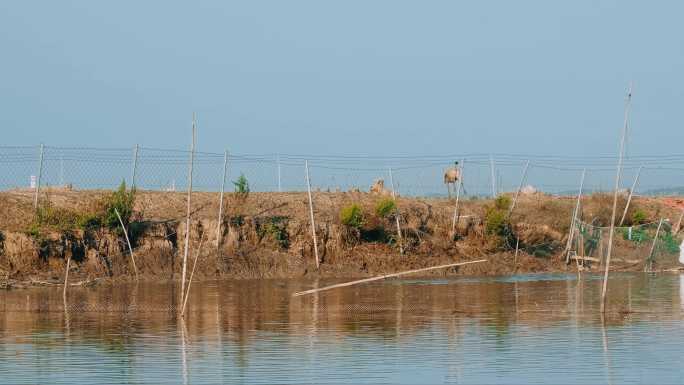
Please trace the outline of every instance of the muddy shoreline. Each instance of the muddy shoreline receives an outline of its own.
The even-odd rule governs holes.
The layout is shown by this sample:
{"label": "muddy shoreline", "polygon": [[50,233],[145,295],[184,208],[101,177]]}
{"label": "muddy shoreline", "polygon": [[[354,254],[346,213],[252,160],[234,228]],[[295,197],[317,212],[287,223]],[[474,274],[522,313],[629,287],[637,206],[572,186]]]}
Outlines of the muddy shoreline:
{"label": "muddy shoreline", "polygon": [[[394,217],[375,214],[382,196],[361,192],[314,192],[314,203],[320,267],[316,269],[306,193],[251,193],[248,197],[228,193],[224,201],[225,215],[218,220],[218,193],[193,193],[193,212],[189,235],[190,263],[199,255],[196,279],[341,278],[362,278],[444,264],[485,258],[488,262],[420,274],[424,277],[508,275],[526,273],[568,273],[577,271],[576,263],[566,264],[564,252],[575,198],[535,194],[522,196],[513,214],[506,219],[507,239],[491,229],[496,202],[490,199],[470,199],[461,202],[455,232],[451,231],[455,202],[444,198],[398,198],[397,205],[400,215],[402,249],[399,248]],[[67,261],[71,260],[69,275],[70,282],[113,282],[134,280],[131,259],[124,238],[116,229],[36,227],[31,191],[0,192],[0,285],[7,287],[46,283],[57,286],[63,281]],[[130,225],[136,229],[132,242],[140,281],[179,280],[186,234],[184,215],[185,195],[181,193],[138,191]],[[70,212],[84,210],[110,192],[103,191],[65,191],[53,189],[43,193],[42,201]],[[613,271],[643,271],[649,246],[617,238]],[[630,215],[637,210],[649,220],[678,217],[680,200],[637,197],[630,206]],[[582,218],[595,224],[605,220],[608,196],[595,194],[583,199]],[[364,215],[361,225],[352,227],[343,223],[339,212],[351,205],[357,205]],[[678,267],[676,255],[658,255],[656,269],[664,270]],[[592,254],[596,262],[586,262],[583,271],[600,271],[600,255]],[[509,239],[516,239],[520,248],[517,253]],[[595,245],[591,252],[600,254],[601,248]],[[201,238],[203,247],[197,253]],[[679,229],[671,229],[675,237]]]}

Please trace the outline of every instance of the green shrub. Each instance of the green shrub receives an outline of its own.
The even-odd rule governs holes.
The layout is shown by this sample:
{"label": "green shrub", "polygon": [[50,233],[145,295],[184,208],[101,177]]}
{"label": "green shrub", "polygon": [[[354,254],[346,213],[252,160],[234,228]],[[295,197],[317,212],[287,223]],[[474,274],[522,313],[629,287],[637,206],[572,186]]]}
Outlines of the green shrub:
{"label": "green shrub", "polygon": [[343,225],[358,229],[362,227],[364,223],[364,216],[362,210],[360,206],[356,204],[352,204],[341,209],[340,214],[340,220]]}
{"label": "green shrub", "polygon": [[246,199],[250,191],[249,183],[247,178],[246,178],[244,174],[241,173],[237,181],[233,181],[232,183],[234,184],[235,188],[235,193],[242,199]]}
{"label": "green shrub", "polygon": [[288,231],[287,233],[288,217],[282,216],[273,216],[268,218],[265,223],[259,223],[257,229],[257,233],[261,239],[267,236],[273,240],[283,249],[288,249],[290,241]]}
{"label": "green shrub", "polygon": [[102,220],[102,224],[112,230],[122,233],[118,217],[116,213],[117,210],[125,227],[128,225],[133,214],[133,210],[135,199],[135,188],[130,191],[126,191],[126,184],[123,180],[118,189],[110,195],[104,199],[104,211]]}
{"label": "green shrub", "polygon": [[497,246],[509,246],[514,243],[514,239],[512,227],[508,217],[508,204],[510,204],[510,199],[504,197],[500,197],[495,200],[494,205],[486,208],[485,215],[485,234],[495,240]]}
{"label": "green shrub", "polygon": [[636,209],[633,214],[632,217],[632,224],[634,225],[638,225],[646,223],[647,217],[646,213],[642,210],[640,209]]}
{"label": "green shrub", "polygon": [[80,211],[58,207],[54,207],[48,198],[37,208],[34,220],[27,229],[27,233],[37,239],[43,230],[70,232],[77,229],[86,230],[92,230],[105,227],[115,231],[120,235],[123,233],[115,209],[119,212],[125,226],[129,225],[133,212],[135,197],[135,190],[126,191],[126,185],[123,181],[118,189],[98,202],[96,206]]}
{"label": "green shrub", "polygon": [[392,214],[396,211],[396,204],[393,198],[386,198],[381,200],[376,204],[375,208],[375,212],[378,217],[384,218]]}
{"label": "green shrub", "polygon": [[511,200],[508,196],[504,195],[500,195],[495,199],[494,204],[495,208],[499,210],[507,210],[510,208],[511,204]]}

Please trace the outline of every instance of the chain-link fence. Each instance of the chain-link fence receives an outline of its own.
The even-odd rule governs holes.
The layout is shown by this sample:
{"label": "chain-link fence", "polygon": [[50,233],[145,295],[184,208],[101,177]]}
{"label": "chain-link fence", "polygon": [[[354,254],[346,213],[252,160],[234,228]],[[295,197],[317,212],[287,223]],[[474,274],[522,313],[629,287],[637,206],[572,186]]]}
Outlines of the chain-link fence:
{"label": "chain-link fence", "polygon": [[[393,186],[399,194],[407,196],[446,196],[448,192],[443,173],[450,167],[458,167],[462,176],[462,197],[484,197],[517,190],[521,186],[529,190],[561,195],[573,195],[578,191],[582,170],[587,169],[584,193],[613,190],[616,159],[612,157],[550,157],[496,154],[470,154],[434,156],[327,156],[272,154],[242,155],[202,152],[194,152],[193,187],[199,191],[220,191],[225,161],[228,178],[227,191],[232,189],[232,182],[242,175],[247,178],[251,191],[260,192],[287,191],[302,191],[306,189],[305,162],[309,164],[311,188],[322,191],[368,190],[375,181],[382,179],[387,190]],[[129,148],[97,148],[34,146],[0,147],[0,190],[34,189],[38,186],[60,186],[78,190],[113,189],[123,181],[140,189],[158,191],[182,191],[187,188],[190,151],[133,146]],[[671,195],[684,193],[684,156],[627,157],[622,173],[621,188],[634,190],[636,195]]]}

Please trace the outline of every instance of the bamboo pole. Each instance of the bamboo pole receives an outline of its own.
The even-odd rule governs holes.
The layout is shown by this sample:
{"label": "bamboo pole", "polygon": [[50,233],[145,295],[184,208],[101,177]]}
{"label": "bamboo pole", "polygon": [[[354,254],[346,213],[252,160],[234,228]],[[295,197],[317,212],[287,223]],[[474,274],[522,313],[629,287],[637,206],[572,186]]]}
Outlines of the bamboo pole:
{"label": "bamboo pole", "polygon": [[312,194],[311,189],[310,177],[308,164],[308,160],[305,160],[305,170],[307,186],[309,206],[311,226],[313,240],[314,244],[315,262],[316,268],[318,269],[320,263],[317,244],[317,238],[315,222],[314,215]]}
{"label": "bamboo pole", "polygon": [[663,223],[663,219],[661,218],[654,237],[647,261],[646,260],[647,264],[644,267],[645,270],[649,272],[652,271],[653,259],[653,257],[658,239],[659,234]]}
{"label": "bamboo pole", "polygon": [[448,264],[412,270],[369,278],[349,282],[337,284],[315,289],[294,293],[293,296],[299,296],[316,293],[322,291],[330,290],[335,288],[346,287],[362,283],[364,283],[395,277],[416,273],[445,268],[465,265],[485,262],[488,260],[484,259],[482,260],[471,261],[465,262]]}
{"label": "bamboo pole", "polygon": [[228,152],[227,149],[224,153],[224,157],[223,170],[222,180],[219,199],[219,209],[217,227],[217,250],[220,250],[222,235],[221,231],[222,227],[223,219],[223,209],[224,193],[227,174],[228,156]]}
{"label": "bamboo pole", "polygon": [[189,278],[187,290],[184,296],[183,302],[181,310],[181,317],[184,317],[185,311],[186,306],[190,291],[191,285],[196,267],[197,263],[201,250],[204,238],[200,236],[200,241],[196,252],[192,270]]}
{"label": "bamboo pole", "polygon": [[464,166],[465,160],[463,159],[460,164],[456,192],[456,200],[454,208],[454,212],[452,221],[451,232],[453,238],[454,237],[456,224],[460,221],[459,205],[460,197],[460,192],[462,188],[462,182]]}
{"label": "bamboo pole", "polygon": [[601,303],[600,310],[603,315],[605,312],[605,305],[610,264],[613,242],[615,225],[617,205],[619,187],[622,168],[624,148],[625,147],[626,133],[628,125],[629,114],[632,92],[631,84],[630,86],[625,104],[624,121],[621,140],[620,139],[619,153],[617,169],[615,181],[615,186],[613,203],[609,234],[608,248],[606,258],[605,271],[603,281],[601,297]]}
{"label": "bamboo pole", "polygon": [[36,209],[37,211],[38,205],[38,200],[40,187],[41,183],[43,167],[44,159],[44,146],[42,143],[40,146],[39,165],[38,172],[35,189],[34,194],[34,209]]}
{"label": "bamboo pole", "polygon": [[389,168],[389,174],[391,187],[392,197],[395,203],[395,219],[397,231],[398,239],[398,243],[400,251],[400,255],[404,253],[403,246],[403,239],[400,224],[400,215],[396,198],[395,187],[393,180],[392,168]]}
{"label": "bamboo pole", "polygon": [[129,249],[130,255],[134,269],[136,277],[136,280],[138,280],[138,271],[135,260],[130,240],[126,228],[118,211],[117,208],[113,208],[116,214],[120,224],[123,230],[127,244]]}
{"label": "bamboo pole", "polygon": [[633,197],[634,191],[638,183],[641,171],[642,171],[643,166],[640,166],[637,172],[633,183],[628,196],[627,202],[620,221],[618,226],[622,226],[626,217],[631,201]]}
{"label": "bamboo pole", "polygon": [[514,265],[517,271],[517,259],[519,251],[519,237],[516,237],[516,247],[514,257]]}
{"label": "bamboo pole", "polygon": [[519,185],[508,213],[508,217],[510,218],[515,208],[520,194],[524,183],[525,182],[530,162],[528,159],[525,164]]}
{"label": "bamboo pole", "polygon": [[569,252],[572,245],[573,238],[574,234],[574,229],[576,225],[579,213],[583,188],[586,174],[586,168],[582,170],[580,185],[578,192],[575,208],[574,208],[571,220],[571,224],[565,251],[566,255],[566,264],[570,263],[569,262]]}
{"label": "bamboo pole", "polygon": [[191,218],[191,201],[193,178],[193,172],[194,158],[196,134],[196,116],[193,112],[192,131],[192,136],[190,154],[188,178],[187,204],[186,223],[186,229],[183,260],[182,261],[181,289],[181,293],[185,293],[185,282],[187,266],[187,262],[189,249]]}

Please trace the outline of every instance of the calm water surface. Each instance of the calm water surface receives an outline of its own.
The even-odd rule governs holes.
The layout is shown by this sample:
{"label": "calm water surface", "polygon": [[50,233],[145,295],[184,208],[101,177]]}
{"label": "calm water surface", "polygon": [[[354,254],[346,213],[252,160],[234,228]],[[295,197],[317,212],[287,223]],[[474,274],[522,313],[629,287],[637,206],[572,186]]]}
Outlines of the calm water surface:
{"label": "calm water surface", "polygon": [[602,320],[598,314],[599,276],[585,276],[545,275],[479,279],[467,278],[436,280],[391,280],[293,298],[292,292],[341,281],[311,281],[287,280],[207,282],[193,285],[187,320],[181,323],[176,316],[178,289],[167,284],[142,284],[70,289],[65,308],[60,288],[20,290],[0,292],[0,383],[363,383],[684,383],[684,275],[615,274],[610,282],[608,315]]}

